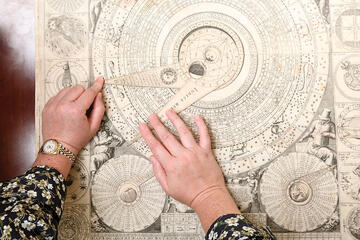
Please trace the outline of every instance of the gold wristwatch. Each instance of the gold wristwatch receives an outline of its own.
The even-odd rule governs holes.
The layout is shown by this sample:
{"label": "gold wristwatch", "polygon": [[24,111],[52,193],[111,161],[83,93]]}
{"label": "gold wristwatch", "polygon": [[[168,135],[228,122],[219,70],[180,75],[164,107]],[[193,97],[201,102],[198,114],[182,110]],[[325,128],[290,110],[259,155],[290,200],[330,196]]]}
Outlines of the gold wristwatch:
{"label": "gold wristwatch", "polygon": [[52,155],[58,155],[58,154],[66,156],[71,162],[72,164],[75,162],[76,158],[75,154],[73,153],[56,140],[52,139],[45,141],[44,143],[41,148],[40,147],[39,153],[42,153]]}

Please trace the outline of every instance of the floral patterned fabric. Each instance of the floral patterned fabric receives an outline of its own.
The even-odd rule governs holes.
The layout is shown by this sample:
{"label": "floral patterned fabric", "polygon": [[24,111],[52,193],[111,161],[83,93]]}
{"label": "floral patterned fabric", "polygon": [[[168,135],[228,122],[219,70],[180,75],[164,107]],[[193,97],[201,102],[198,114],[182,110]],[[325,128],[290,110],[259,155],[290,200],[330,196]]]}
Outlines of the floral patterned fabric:
{"label": "floral patterned fabric", "polygon": [[7,182],[0,183],[0,239],[56,239],[57,231],[57,227],[59,223],[62,212],[65,196],[65,182],[63,176],[56,170],[49,167],[42,166],[40,167],[35,167],[28,171],[23,175],[15,178]]}
{"label": "floral patterned fabric", "polygon": [[231,215],[226,215],[219,218],[213,223],[208,232],[206,236],[206,240],[272,240],[277,239],[273,235],[267,228],[259,229],[254,226],[251,222],[241,215],[229,214]]}
{"label": "floral patterned fabric", "polygon": [[[66,188],[63,176],[56,170],[50,167],[44,166],[34,167],[23,175],[15,178],[7,182],[0,183],[0,239],[44,239],[48,240],[53,239],[55,240],[57,235],[57,229],[63,209]],[[235,239],[239,240],[254,239],[264,239],[266,240],[275,239],[271,233],[265,229],[260,230],[254,227],[247,219],[240,215],[226,215],[218,219],[212,226],[206,235],[206,239],[210,240],[221,239]]]}

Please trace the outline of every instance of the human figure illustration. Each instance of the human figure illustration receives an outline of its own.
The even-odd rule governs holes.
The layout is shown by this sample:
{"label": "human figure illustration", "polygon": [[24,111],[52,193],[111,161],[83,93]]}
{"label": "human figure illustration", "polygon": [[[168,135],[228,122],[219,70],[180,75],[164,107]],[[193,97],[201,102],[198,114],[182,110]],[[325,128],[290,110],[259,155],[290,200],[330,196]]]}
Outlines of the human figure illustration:
{"label": "human figure illustration", "polygon": [[329,166],[333,166],[336,162],[336,155],[334,151],[329,147],[330,139],[335,139],[336,137],[335,128],[335,124],[331,120],[331,110],[327,109],[324,109],[318,120],[313,121],[310,127],[306,132],[304,136],[300,139],[300,143],[308,140],[307,152],[310,154],[315,156],[322,160]]}
{"label": "human figure illustration", "polygon": [[121,146],[125,141],[122,137],[118,136],[115,134],[111,133],[110,129],[104,124],[103,126],[97,134],[93,139],[94,143],[93,155],[91,157],[92,162],[94,162],[96,170],[98,170],[107,160],[111,159],[114,155],[114,151],[116,146]]}
{"label": "human figure illustration", "polygon": [[63,72],[62,84],[63,88],[70,87],[72,87],[73,86],[71,74],[69,63],[68,61],[63,67],[64,73]]}

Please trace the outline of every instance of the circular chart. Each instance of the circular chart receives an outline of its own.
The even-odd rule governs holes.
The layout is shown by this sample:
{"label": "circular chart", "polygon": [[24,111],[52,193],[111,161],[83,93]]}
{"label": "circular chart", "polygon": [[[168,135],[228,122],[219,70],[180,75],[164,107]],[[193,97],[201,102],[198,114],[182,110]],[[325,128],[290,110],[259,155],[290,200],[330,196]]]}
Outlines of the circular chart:
{"label": "circular chart", "polygon": [[350,233],[352,235],[353,239],[360,239],[360,208],[358,207],[354,207],[351,211],[347,218],[347,222],[346,223],[347,229]]}
{"label": "circular chart", "polygon": [[[162,66],[170,66],[178,63],[185,74],[195,80],[206,73],[212,81],[202,83],[205,88],[215,82],[220,87],[183,111],[181,116],[196,134],[196,127],[192,120],[194,114],[202,115],[210,127],[214,152],[226,176],[242,173],[266,164],[287,150],[300,136],[311,122],[320,104],[327,85],[329,65],[329,50],[327,29],[314,1],[288,1],[262,0],[258,1],[216,0],[160,0],[155,3],[151,1],[134,1],[132,8],[124,8],[113,5],[105,6],[95,31],[92,49],[93,72],[106,78],[140,72]],[[138,124],[145,121],[150,114],[156,112],[174,97],[179,90],[166,88],[146,88],[106,85],[104,93],[108,116],[116,128],[128,142],[138,135]],[[110,33],[105,23],[109,23],[113,26],[122,26],[116,47],[107,37]],[[142,140],[132,145],[142,154],[149,157],[150,151]],[[168,71],[161,80],[167,85],[177,80],[174,74]],[[246,146],[241,156],[231,161],[232,153],[237,150],[237,146]]]}
{"label": "circular chart", "polygon": [[340,113],[339,118],[338,127],[338,131],[339,137],[342,143],[343,143],[348,147],[352,149],[357,151],[360,150],[360,104],[353,104],[355,105],[350,105]]}
{"label": "circular chart", "polygon": [[92,199],[92,203],[96,213],[104,224],[115,230],[125,232],[135,232],[143,230],[152,225],[159,217],[164,207],[166,199],[166,195],[157,181],[155,177],[145,178],[141,181],[142,177],[152,174],[152,166],[146,159],[133,155],[124,155],[119,158],[108,160],[97,172],[94,178],[91,191]]}
{"label": "circular chart", "polygon": [[260,185],[260,198],[266,212],[274,222],[283,228],[291,231],[302,232],[311,231],[318,228],[326,222],[336,209],[338,200],[337,190],[338,190],[336,178],[329,167],[322,161],[311,155],[303,153],[292,153],[279,159],[270,165],[262,177]]}
{"label": "circular chart", "polygon": [[88,226],[89,222],[85,215],[84,216],[84,212],[86,212],[86,207],[84,207],[79,205],[77,206],[70,207],[66,209],[65,209],[62,215],[61,220],[59,224],[58,231],[59,232],[58,237],[59,240],[83,240],[88,239],[89,230],[87,226]]}
{"label": "circular chart", "polygon": [[70,61],[62,61],[52,65],[48,71],[45,82],[46,86],[46,90],[49,97],[55,96],[61,89],[68,87],[73,87],[78,84],[83,85],[86,89],[88,86],[88,75],[86,71],[83,66],[76,62]]}
{"label": "circular chart", "polygon": [[360,66],[359,57],[358,55],[355,55],[344,58],[338,65],[336,71],[336,86],[341,93],[343,95],[350,99],[357,101],[360,100]]}

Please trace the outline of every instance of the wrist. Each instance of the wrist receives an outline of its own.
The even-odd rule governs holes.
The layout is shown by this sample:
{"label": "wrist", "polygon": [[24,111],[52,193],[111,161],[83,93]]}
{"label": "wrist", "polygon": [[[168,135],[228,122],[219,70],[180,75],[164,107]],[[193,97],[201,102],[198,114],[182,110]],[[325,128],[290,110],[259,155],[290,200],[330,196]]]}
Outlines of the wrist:
{"label": "wrist", "polygon": [[57,140],[60,144],[71,152],[76,156],[79,154],[80,150],[81,149],[76,148],[73,146],[63,141],[59,140]]}
{"label": "wrist", "polygon": [[75,146],[72,145],[65,141],[60,138],[54,137],[47,137],[49,138],[44,138],[43,144],[49,140],[55,140],[60,144],[67,149],[76,156],[77,156],[80,151],[80,149],[75,147]]}
{"label": "wrist", "polygon": [[240,211],[232,197],[226,187],[214,187],[206,191],[201,194],[193,201],[191,206],[198,215],[203,227],[204,231],[207,232],[211,225],[220,217],[229,214],[240,214]]}

